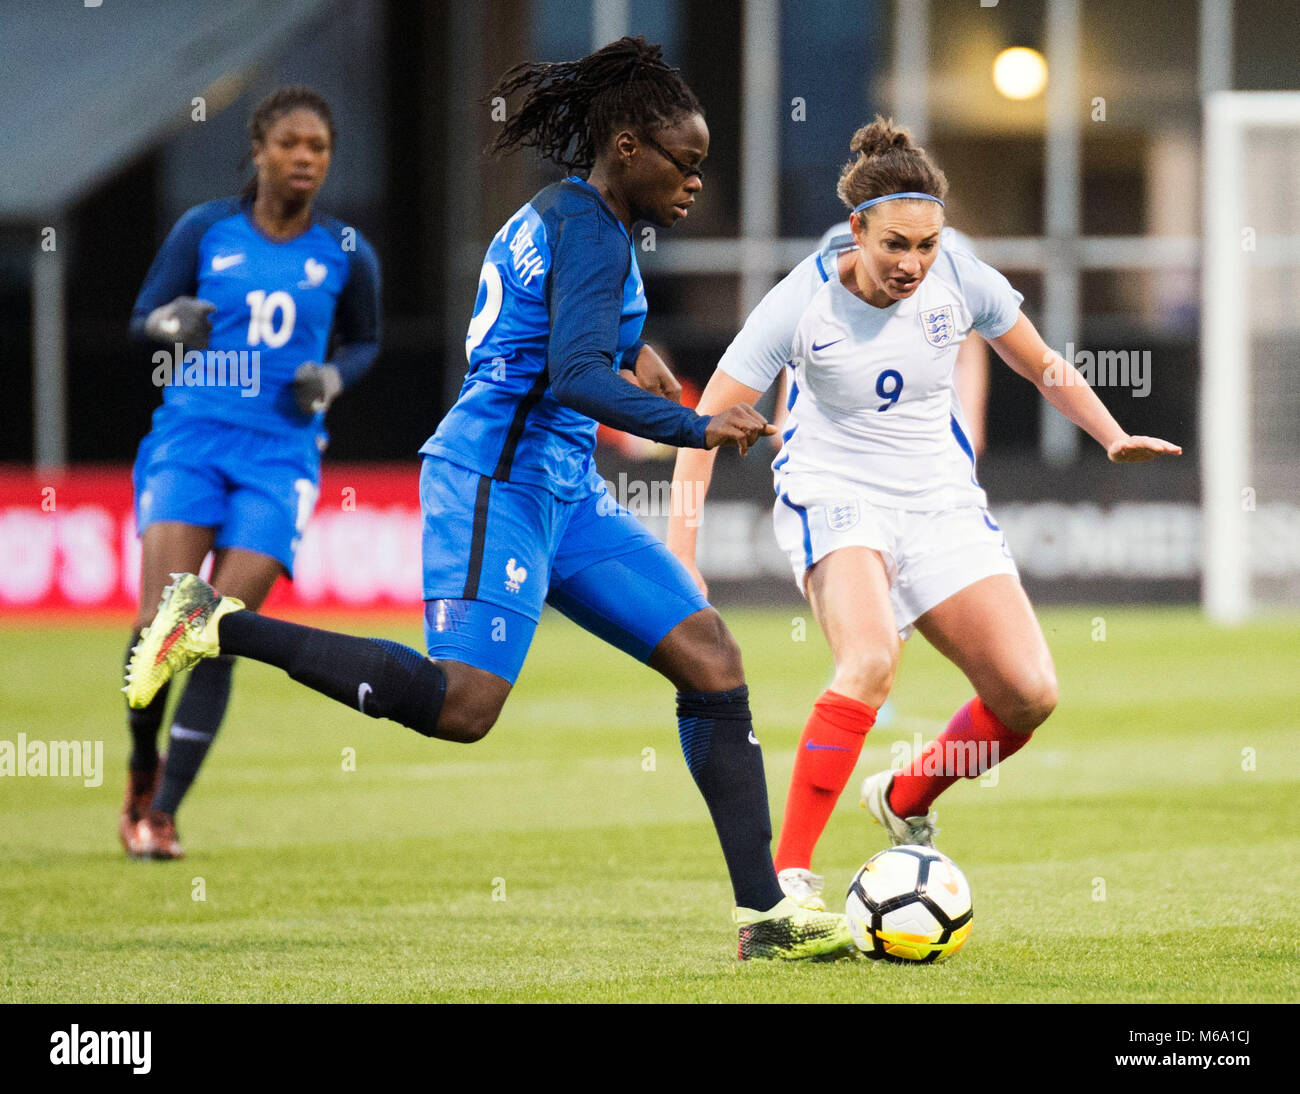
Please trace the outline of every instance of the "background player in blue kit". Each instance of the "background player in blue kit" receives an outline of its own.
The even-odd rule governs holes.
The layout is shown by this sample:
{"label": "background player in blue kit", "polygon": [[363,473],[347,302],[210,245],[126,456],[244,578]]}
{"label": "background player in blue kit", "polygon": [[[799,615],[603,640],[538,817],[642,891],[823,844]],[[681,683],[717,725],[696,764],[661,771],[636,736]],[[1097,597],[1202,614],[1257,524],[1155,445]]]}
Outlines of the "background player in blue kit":
{"label": "background player in blue kit", "polygon": [[[242,196],[212,201],[189,210],[172,229],[149,271],[133,310],[131,333],[172,349],[164,399],[139,450],[134,472],[137,529],[143,543],[140,601],[132,647],[173,571],[197,571],[208,553],[215,550],[212,578],[215,588],[258,608],[281,573],[292,574],[294,555],[318,493],[324,409],[367,371],[379,350],[379,269],[372,247],[353,229],[313,211],[313,200],[326,178],[336,135],[327,102],[308,87],[284,87],[262,100],[250,119],[251,157],[257,174]],[[129,855],[167,859],[183,856],[173,819],[225,714],[234,659],[219,657],[196,666],[175,711],[166,765],[160,763],[156,740],[168,693],[165,685],[143,709],[128,710],[133,747],[119,834]],[[335,354],[326,362],[332,328],[336,336]]]}
{"label": "background player in blue kit", "polygon": [[398,643],[340,635],[262,617],[189,575],[177,577],[131,664],[126,691],[132,706],[146,702],[175,670],[218,653],[244,655],[283,668],[295,679],[373,717],[388,717],[429,736],[464,742],[479,740],[492,728],[520,670],[545,602],[663,674],[678,688],[678,727],[689,768],[709,807],[732,879],[740,957],[826,957],[852,947],[842,916],[802,909],[784,899],[773,871],[765,780],[738,648],[723,622],[667,548],[610,498],[592,460],[597,420],[656,441],[704,449],[734,443],[743,451],[771,429],[750,406],[735,406],[706,419],[655,393],[670,387],[661,362],[639,339],[647,307],[630,232],[637,220],[667,228],[684,218],[702,188],[700,170],[709,139],[698,101],[679,75],[645,40],[624,38],[577,62],[521,65],[507,73],[492,95],[527,94],[496,140],[494,151],[532,144],[549,160],[590,171],[544,188],[503,225],[488,248],[466,344],[470,368],[458,400],[425,447],[421,479],[428,658]]}

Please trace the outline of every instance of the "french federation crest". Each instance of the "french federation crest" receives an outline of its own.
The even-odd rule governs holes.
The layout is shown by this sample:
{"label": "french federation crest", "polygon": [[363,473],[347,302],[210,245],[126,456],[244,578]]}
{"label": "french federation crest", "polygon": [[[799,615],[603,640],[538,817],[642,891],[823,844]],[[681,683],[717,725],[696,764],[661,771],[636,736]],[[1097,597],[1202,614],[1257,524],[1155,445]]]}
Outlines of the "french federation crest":
{"label": "french federation crest", "polygon": [[859,509],[857,501],[830,505],[827,512],[827,521],[829,528],[833,531],[845,531],[854,527],[859,522]]}
{"label": "french federation crest", "polygon": [[920,320],[927,343],[936,348],[943,348],[953,342],[956,336],[955,322],[951,305],[920,311]]}

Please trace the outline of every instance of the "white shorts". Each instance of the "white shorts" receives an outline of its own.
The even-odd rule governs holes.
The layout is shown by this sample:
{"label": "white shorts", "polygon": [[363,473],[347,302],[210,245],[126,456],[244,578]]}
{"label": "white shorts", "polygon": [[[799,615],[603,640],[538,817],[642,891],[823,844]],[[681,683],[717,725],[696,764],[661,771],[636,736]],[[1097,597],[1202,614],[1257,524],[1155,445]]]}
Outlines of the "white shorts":
{"label": "white shorts", "polygon": [[990,575],[1007,574],[1018,578],[1018,572],[1001,530],[987,510],[975,506],[935,511],[912,511],[882,508],[851,496],[830,504],[799,505],[782,493],[775,502],[773,518],[777,542],[790,558],[796,583],[805,597],[804,578],[808,569],[831,552],[843,547],[858,546],[879,550],[886,568],[897,629],[904,640],[910,636],[915,620],[960,590]]}

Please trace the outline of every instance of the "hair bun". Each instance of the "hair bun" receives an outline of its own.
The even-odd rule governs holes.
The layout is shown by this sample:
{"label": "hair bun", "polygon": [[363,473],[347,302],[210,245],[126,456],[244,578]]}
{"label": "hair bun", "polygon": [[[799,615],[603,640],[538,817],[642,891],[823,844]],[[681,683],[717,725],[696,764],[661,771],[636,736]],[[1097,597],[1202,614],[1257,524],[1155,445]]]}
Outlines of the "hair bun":
{"label": "hair bun", "polygon": [[895,125],[892,119],[886,120],[878,115],[873,122],[857,130],[853,136],[850,145],[851,151],[869,159],[895,149],[902,150],[913,147],[910,135],[906,129]]}

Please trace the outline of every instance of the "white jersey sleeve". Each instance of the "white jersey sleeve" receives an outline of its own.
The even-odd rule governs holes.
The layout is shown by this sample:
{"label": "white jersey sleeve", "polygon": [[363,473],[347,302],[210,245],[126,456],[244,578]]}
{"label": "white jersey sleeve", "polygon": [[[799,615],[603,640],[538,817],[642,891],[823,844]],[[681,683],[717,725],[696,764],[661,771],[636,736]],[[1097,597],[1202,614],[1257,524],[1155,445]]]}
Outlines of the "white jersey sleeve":
{"label": "white jersey sleeve", "polygon": [[1008,332],[1018,320],[1023,295],[1013,288],[1004,275],[975,256],[963,243],[963,238],[954,231],[950,240],[945,233],[936,265],[941,278],[951,282],[969,309],[972,329],[985,338],[996,338]]}
{"label": "white jersey sleeve", "polygon": [[766,294],[758,306],[753,310],[719,362],[718,368],[737,381],[760,392],[765,391],[789,361],[791,343],[795,329],[808,305],[827,279],[827,268],[821,251],[806,258]]}

